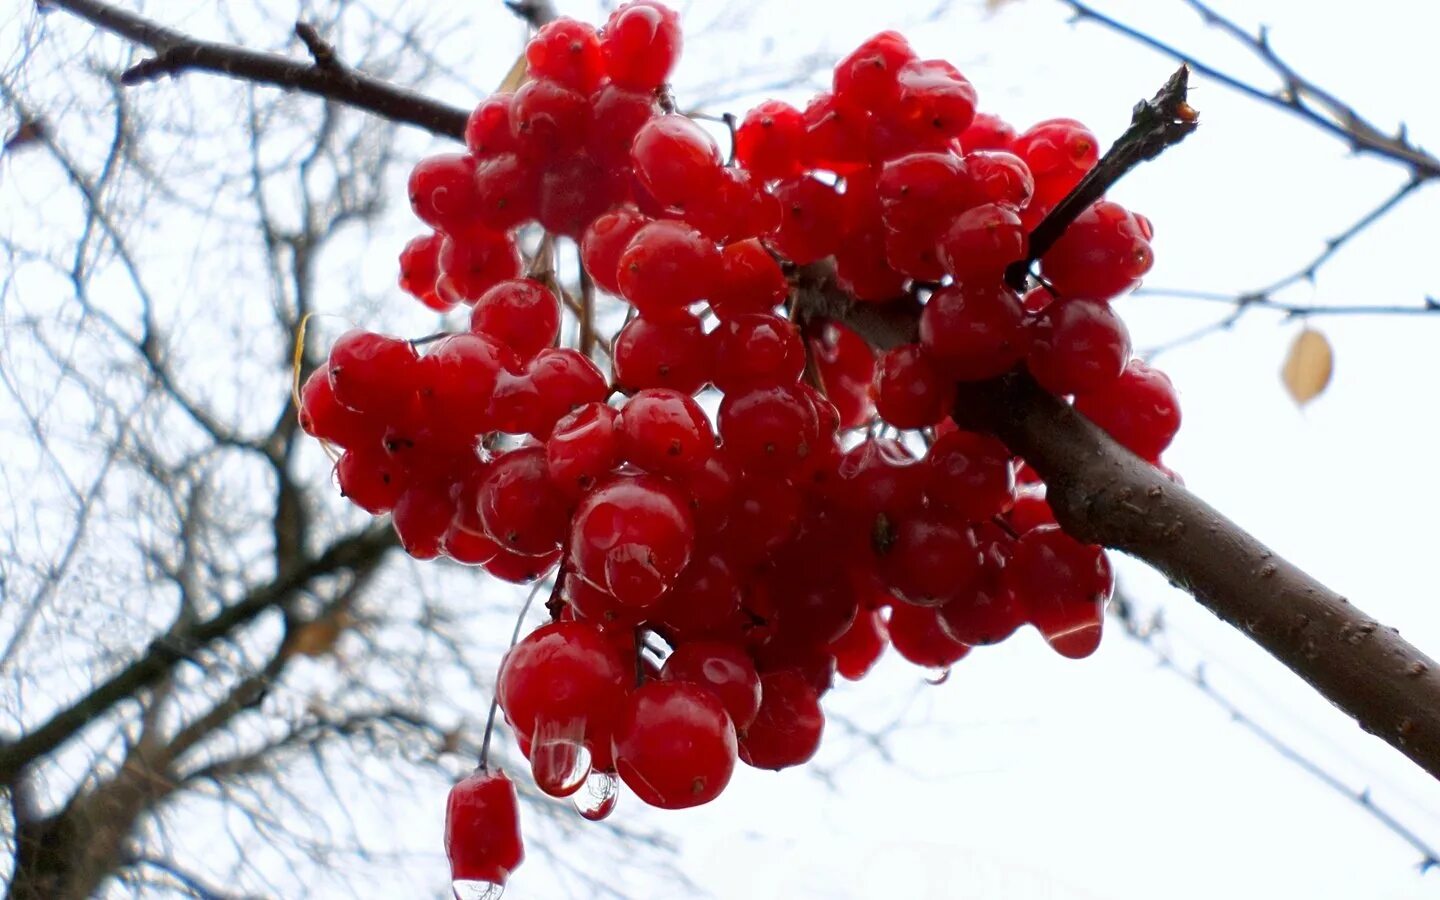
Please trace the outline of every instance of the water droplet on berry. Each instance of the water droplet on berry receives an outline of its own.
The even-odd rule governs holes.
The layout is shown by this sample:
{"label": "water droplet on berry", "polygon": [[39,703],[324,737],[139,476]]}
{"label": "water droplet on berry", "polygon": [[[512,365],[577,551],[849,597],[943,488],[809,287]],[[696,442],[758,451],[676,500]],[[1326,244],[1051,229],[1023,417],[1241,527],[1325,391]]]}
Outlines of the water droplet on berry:
{"label": "water droplet on berry", "polygon": [[951,667],[932,670],[930,676],[926,678],[927,683],[933,686],[939,686],[945,684],[951,676]]}
{"label": "water droplet on berry", "polygon": [[499,900],[504,891],[504,885],[500,883],[474,880],[457,880],[452,883],[453,896],[458,900]]}
{"label": "water droplet on berry", "polygon": [[592,756],[584,741],[584,719],[558,723],[547,721],[538,721],[530,753],[532,772],[538,787],[550,796],[565,797],[575,793],[585,782],[591,770]]}
{"label": "water droplet on berry", "polygon": [[618,798],[618,780],[615,774],[607,772],[591,772],[580,790],[571,796],[572,805],[583,818],[590,821],[599,821],[608,817],[615,808]]}

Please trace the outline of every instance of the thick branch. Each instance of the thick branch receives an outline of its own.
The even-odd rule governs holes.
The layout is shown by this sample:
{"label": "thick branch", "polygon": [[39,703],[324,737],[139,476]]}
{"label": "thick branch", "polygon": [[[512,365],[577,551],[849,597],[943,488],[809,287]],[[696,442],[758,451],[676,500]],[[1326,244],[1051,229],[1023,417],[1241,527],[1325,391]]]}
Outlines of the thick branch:
{"label": "thick branch", "polygon": [[1046,480],[1048,500],[1062,526],[1078,539],[1122,550],[1155,567],[1221,618],[1240,629],[1356,721],[1365,730],[1385,740],[1435,777],[1440,779],[1440,667],[1426,655],[1271,550],[1190,492],[1124,449],[1065,402],[1047,393],[1026,375],[1019,373],[962,390],[955,413],[962,425],[996,434]]}
{"label": "thick branch", "polygon": [[121,74],[121,82],[132,85],[164,75],[178,75],[189,70],[199,70],[325,97],[378,115],[393,121],[410,124],[442,136],[462,139],[468,113],[341,65],[313,29],[303,25],[297,30],[315,57],[313,62],[198,39],[98,0],[45,0],[48,6],[68,11],[98,27],[153,50],[156,55]]}

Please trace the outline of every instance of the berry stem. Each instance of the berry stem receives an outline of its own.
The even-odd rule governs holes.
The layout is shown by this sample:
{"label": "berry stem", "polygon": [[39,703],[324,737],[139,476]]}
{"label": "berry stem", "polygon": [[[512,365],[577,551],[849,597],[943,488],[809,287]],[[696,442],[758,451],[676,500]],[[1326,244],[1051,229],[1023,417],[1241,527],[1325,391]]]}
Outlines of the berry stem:
{"label": "berry stem", "polygon": [[[479,771],[488,771],[489,752],[498,709],[498,673],[497,675],[497,689],[493,693],[479,755]],[[543,579],[538,581],[528,594],[517,616],[516,623],[508,646],[513,648],[519,640],[521,629],[531,606],[546,583]],[[558,589],[559,579],[558,575],[554,583]],[[501,665],[505,664],[503,655]]]}

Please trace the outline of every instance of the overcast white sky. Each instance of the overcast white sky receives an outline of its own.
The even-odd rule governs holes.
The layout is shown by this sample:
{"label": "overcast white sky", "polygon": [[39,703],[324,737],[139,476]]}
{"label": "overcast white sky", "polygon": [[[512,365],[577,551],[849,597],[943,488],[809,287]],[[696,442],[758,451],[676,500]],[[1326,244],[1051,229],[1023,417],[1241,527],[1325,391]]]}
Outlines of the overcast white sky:
{"label": "overcast white sky", "polygon": [[[1419,898],[1440,892],[1440,873],[1416,874],[1418,854],[1347,801],[1277,755],[1173,673],[1157,669],[1151,652],[1116,633],[1086,662],[1064,661],[1028,629],[999,647],[975,652],[941,685],[892,656],[861,685],[841,685],[826,704],[874,730],[901,721],[885,738],[889,759],[851,737],[833,733],[815,762],[828,781],[795,770],[777,775],[742,769],[721,799],[697,810],[659,813],[624,795],[616,816],[629,824],[662,826],[683,842],[681,866],[699,886],[719,898],[1211,898],[1216,897]],[[1320,318],[1338,359],[1330,391],[1302,412],[1285,396],[1277,371],[1298,326],[1257,310],[1231,331],[1159,357],[1180,391],[1186,421],[1167,459],[1194,490],[1281,552],[1429,651],[1440,654],[1440,595],[1434,567],[1440,480],[1428,457],[1439,450],[1440,318]],[[1127,179],[1113,197],[1152,218],[1157,262],[1147,285],[1241,291],[1291,273],[1407,177],[1396,165],[1348,156],[1345,147],[1304,125],[1197,77],[1191,94],[1204,126],[1189,141]],[[844,52],[876,29],[900,26],[923,54],[951,58],[978,87],[982,107],[1021,125],[1050,116],[1079,117],[1107,143],[1126,125],[1131,105],[1161,84],[1176,64],[1091,25],[1069,26],[1066,6],[1053,0],[1016,0],[991,16],[980,1],[956,0],[927,22],[940,0],[756,3],[743,29],[702,30],[736,6],[721,0],[696,0],[683,9],[694,36],[677,80],[679,93],[727,76],[741,59],[785,69],[811,50]],[[1249,714],[1386,807],[1431,843],[1440,843],[1440,786],[1384,744],[1364,734],[1279,665],[1141,565],[1119,561],[1123,588],[1147,610],[1163,608],[1172,652],[1187,667],[1203,661],[1211,683]],[[1387,127],[1403,118],[1420,144],[1440,145],[1433,60],[1440,6],[1408,0],[1374,0],[1365,4],[1223,0],[1216,5],[1245,24],[1268,23],[1274,44],[1295,66]],[[1295,287],[1284,299],[1317,304],[1419,304],[1426,293],[1440,295],[1440,187],[1430,185],[1341,253],[1314,284]],[[1264,71],[1175,0],[1096,0],[1096,5],[1225,68],[1263,80]],[[460,57],[479,34],[499,48],[472,77],[476,84],[497,83],[518,48],[519,30],[493,0],[465,0],[454,8],[475,10],[474,32],[448,35],[435,51]],[[1145,296],[1120,303],[1138,347],[1154,345],[1212,321],[1224,308]],[[411,883],[443,882],[439,785],[412,822],[363,822],[377,842],[399,833],[436,851]],[[397,206],[361,272],[367,284],[390,284],[399,237],[415,229]],[[510,881],[512,898],[566,896],[536,858]],[[197,8],[188,0],[147,3],[155,17],[182,24]],[[659,881],[637,890],[636,897],[677,898],[685,889]],[[596,19],[598,4],[561,2],[565,12]],[[0,0],[0,20],[9,18],[27,0]],[[754,96],[715,109],[743,114]],[[586,860],[602,878],[613,861]],[[474,102],[453,88],[447,100]]]}

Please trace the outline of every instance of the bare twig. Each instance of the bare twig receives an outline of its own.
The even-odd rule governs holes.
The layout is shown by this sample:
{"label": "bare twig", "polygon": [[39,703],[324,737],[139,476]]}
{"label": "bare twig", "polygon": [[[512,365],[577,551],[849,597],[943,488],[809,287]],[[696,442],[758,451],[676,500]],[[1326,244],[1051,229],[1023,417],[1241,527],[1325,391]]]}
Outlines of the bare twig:
{"label": "bare twig", "polygon": [[1027,258],[1012,264],[1006,271],[1006,280],[1016,291],[1024,289],[1031,266],[1048,251],[1077,217],[1139,163],[1155,158],[1167,148],[1180,142],[1198,127],[1198,114],[1187,102],[1189,70],[1183,64],[1151,100],[1138,103],[1133,111],[1131,124],[1083,179],[1039,224],[1030,235]]}
{"label": "bare twig", "polygon": [[1282,90],[1275,92],[1267,91],[1198,60],[1184,51],[1096,10],[1080,0],[1060,0],[1074,11],[1077,20],[1093,21],[1134,41],[1187,64],[1196,71],[1258,101],[1297,116],[1321,130],[1343,141],[1356,152],[1370,154],[1402,164],[1417,176],[1426,179],[1440,177],[1440,159],[1410,142],[1403,128],[1391,136],[1372,125],[1352,107],[1297,73],[1274,54],[1265,31],[1253,37],[1197,0],[1183,0],[1203,16],[1206,23],[1218,27],[1239,40],[1260,58],[1282,81]]}

